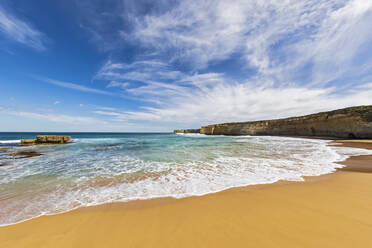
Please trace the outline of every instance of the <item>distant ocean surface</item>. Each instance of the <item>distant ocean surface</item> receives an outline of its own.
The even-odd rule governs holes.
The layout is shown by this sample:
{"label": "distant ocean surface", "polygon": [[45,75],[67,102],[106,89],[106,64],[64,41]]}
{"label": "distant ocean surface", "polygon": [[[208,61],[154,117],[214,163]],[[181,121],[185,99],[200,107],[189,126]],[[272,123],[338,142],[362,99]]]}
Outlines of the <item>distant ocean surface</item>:
{"label": "distant ocean surface", "polygon": [[360,149],[329,146],[330,141],[310,139],[263,136],[208,136],[197,134],[182,135],[167,133],[55,133],[59,135],[68,135],[73,137],[73,142],[66,145],[56,145],[21,147],[15,146],[23,138],[34,138],[38,133],[0,133],[0,146],[14,146],[11,151],[36,151],[44,155],[30,158],[15,158],[8,155],[9,151],[0,149],[0,187],[0,225],[9,225],[42,215],[60,213],[81,207],[113,202],[121,202],[139,199],[147,199],[161,197],[173,197],[178,198],[205,194],[239,186],[273,183],[279,180],[302,181],[304,176],[315,176],[333,172],[342,165],[334,163],[344,160],[351,155],[371,154],[371,151]]}

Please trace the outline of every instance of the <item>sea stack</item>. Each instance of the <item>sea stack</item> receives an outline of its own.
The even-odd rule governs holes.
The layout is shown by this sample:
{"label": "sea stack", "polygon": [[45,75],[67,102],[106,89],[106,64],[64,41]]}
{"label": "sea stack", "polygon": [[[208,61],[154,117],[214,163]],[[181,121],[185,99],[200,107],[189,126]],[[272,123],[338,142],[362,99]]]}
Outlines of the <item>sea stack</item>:
{"label": "sea stack", "polygon": [[48,144],[64,144],[72,140],[71,136],[64,136],[46,135],[39,135],[35,138],[37,139],[22,139],[21,141],[21,145],[29,145]]}

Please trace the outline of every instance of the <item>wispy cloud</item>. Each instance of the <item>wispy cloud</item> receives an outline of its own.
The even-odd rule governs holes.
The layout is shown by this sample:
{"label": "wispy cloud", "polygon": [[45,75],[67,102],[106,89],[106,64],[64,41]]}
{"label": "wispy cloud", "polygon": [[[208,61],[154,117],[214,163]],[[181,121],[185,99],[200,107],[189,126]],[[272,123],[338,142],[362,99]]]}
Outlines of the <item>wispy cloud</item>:
{"label": "wispy cloud", "polygon": [[20,111],[9,109],[0,109],[0,111],[3,111],[8,114],[12,115],[17,116],[34,119],[44,120],[52,122],[64,123],[75,124],[92,124],[103,123],[103,121],[101,120],[90,117],[77,116],[61,114],[47,113],[32,112],[26,111]]}
{"label": "wispy cloud", "polygon": [[287,1],[255,1],[235,0],[233,1],[183,1],[174,7],[165,11],[161,14],[156,13],[137,18],[136,25],[133,34],[124,35],[125,37],[141,42],[144,46],[153,48],[158,53],[172,54],[172,61],[187,61],[197,68],[205,67],[212,61],[228,59],[233,53],[239,53],[246,59],[249,65],[256,67],[260,70],[264,70],[270,67],[272,58],[270,47],[284,40],[288,40],[288,35],[300,35],[315,32],[322,25],[322,21],[329,13],[345,4],[346,1],[317,0],[299,1],[295,0]]}
{"label": "wispy cloud", "polygon": [[99,106],[94,107],[99,110],[110,111],[114,111],[118,109],[110,107]]}
{"label": "wispy cloud", "polygon": [[[3,130],[15,131],[16,130],[23,131],[27,130],[34,131],[46,131],[50,132],[59,131],[82,131],[80,130],[95,132],[107,131],[116,132],[137,132],[141,131],[145,132],[158,131],[167,131],[170,129],[161,125],[156,126],[154,125],[150,126],[145,124],[127,122],[126,119],[117,118],[116,115],[103,115],[109,118],[101,118],[97,116],[92,117],[88,116],[80,116],[46,112],[39,112],[24,110],[18,110],[7,108],[0,108],[1,115],[6,119],[7,115],[11,116],[20,117],[27,122],[27,126],[23,126],[19,129],[13,125],[11,126],[2,126]],[[36,122],[29,121],[32,119],[36,121]],[[44,124],[40,125],[40,120]]]}
{"label": "wispy cloud", "polygon": [[[361,104],[371,104],[372,89],[367,77],[372,73],[372,58],[369,45],[372,41],[372,33],[369,26],[372,21],[372,2],[363,0],[316,0],[262,1],[258,0],[208,1],[194,1],[169,2],[169,7],[146,12],[142,15],[131,16],[131,12],[126,12],[121,15],[132,20],[131,29],[122,28],[121,32],[116,32],[123,43],[131,42],[141,48],[142,54],[130,63],[111,59],[98,71],[96,78],[107,81],[110,88],[115,85],[119,90],[135,96],[156,100],[158,105],[141,107],[133,111],[113,111],[105,114],[113,116],[120,114],[121,119],[155,122],[179,123],[183,125],[197,125],[215,122],[238,121],[283,117]],[[251,71],[244,79],[233,79],[235,74],[228,70],[230,61],[234,61],[241,71]],[[121,81],[130,82],[130,87],[121,87]],[[103,20],[100,25],[105,26]]]}
{"label": "wispy cloud", "polygon": [[[227,83],[227,78],[221,73],[197,73],[187,74],[178,70],[171,69],[171,66],[161,62],[151,60],[145,61],[137,61],[130,64],[124,63],[114,63],[110,60],[100,69],[95,78],[111,80],[106,87],[111,88],[115,87],[134,95],[149,95],[168,98],[175,95],[180,95],[184,96],[190,93],[190,89],[205,90],[212,86],[222,82]],[[115,80],[124,80],[135,81],[132,84],[119,82]]]}
{"label": "wispy cloud", "polygon": [[[360,63],[356,69],[352,64],[354,57],[359,55],[362,48],[367,49],[372,39],[372,35],[369,27],[372,20],[372,2],[363,0],[337,1],[329,0],[283,1],[235,0],[233,1],[184,1],[160,14],[156,12],[143,16],[137,17],[133,33],[125,33],[125,38],[133,40],[152,50],[156,57],[166,57],[170,63],[186,63],[197,69],[205,68],[214,63],[238,56],[245,60],[247,66],[257,70],[258,79],[271,78],[277,83],[296,80],[294,76],[306,66],[312,71],[312,76],[304,80],[309,83],[327,83],[340,77],[347,73],[357,75],[361,74]],[[362,62],[372,64],[372,59],[364,57]]]}
{"label": "wispy cloud", "polygon": [[122,83],[124,82],[112,81],[105,87],[108,88],[118,88],[125,89],[131,84],[127,82]]}
{"label": "wispy cloud", "polygon": [[160,122],[177,123],[183,127],[197,126],[212,123],[255,120],[287,117],[297,115],[308,114],[320,111],[330,110],[350,106],[371,104],[372,84],[367,84],[341,94],[334,88],[310,88],[293,86],[281,87],[261,87],[256,85],[240,84],[220,84],[208,90],[210,92],[194,92],[193,96],[172,97],[169,101],[167,106],[159,107],[144,108],[139,111],[124,112],[128,120],[138,120],[154,122]]}
{"label": "wispy cloud", "polygon": [[78,91],[91,93],[107,95],[114,95],[110,92],[98,89],[92,88],[77,84],[74,83],[61,81],[43,77],[33,77],[43,82],[57,86],[65,88],[72,89]]}
{"label": "wispy cloud", "polygon": [[0,32],[10,39],[14,41],[30,47],[36,50],[41,51],[46,49],[46,46],[45,46],[47,39],[45,35],[34,27],[28,22],[17,17],[12,13],[8,10],[6,10],[0,6]]}
{"label": "wispy cloud", "polygon": [[302,57],[296,57],[297,61],[313,62],[313,74],[310,79],[310,83],[314,85],[321,85],[343,77],[358,77],[369,72],[364,70],[366,65],[371,70],[372,60],[370,56],[364,57],[363,54],[369,51],[372,40],[372,33],[370,27],[372,20],[372,1],[353,0],[348,2],[345,6],[329,13],[327,17],[321,24],[318,32],[309,39],[305,39],[296,44],[297,54]]}
{"label": "wispy cloud", "polygon": [[112,111],[100,110],[96,110],[97,111],[92,111],[94,114],[107,117],[111,117],[110,122],[127,122],[128,118],[129,119],[127,114],[120,112],[119,112],[116,110]]}
{"label": "wispy cloud", "polygon": [[168,64],[154,60],[150,60],[136,61],[132,63],[116,63],[109,59],[99,71],[95,77],[99,79],[114,80],[127,80],[144,82],[149,81],[165,80],[166,81],[180,79],[183,75],[183,73],[177,70],[173,70]]}

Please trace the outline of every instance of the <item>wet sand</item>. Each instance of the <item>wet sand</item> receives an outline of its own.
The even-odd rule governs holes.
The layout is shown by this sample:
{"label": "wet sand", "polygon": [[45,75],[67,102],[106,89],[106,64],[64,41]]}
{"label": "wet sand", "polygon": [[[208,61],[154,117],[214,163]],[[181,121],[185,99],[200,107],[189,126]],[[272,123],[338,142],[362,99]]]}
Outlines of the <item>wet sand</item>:
{"label": "wet sand", "polygon": [[[110,204],[79,209],[68,213],[50,216],[45,216],[18,224],[0,228],[0,247],[163,247],[286,247],[372,247],[372,173],[370,173],[372,165],[372,156],[356,156],[345,161],[346,168],[335,173],[318,177],[306,178],[306,182],[281,182],[269,185],[262,185],[236,188],[205,196],[174,199],[169,198]],[[372,148],[370,143],[356,142],[346,142],[342,145],[368,148]]]}
{"label": "wet sand", "polygon": [[[351,159],[351,160],[347,161],[347,163],[341,163],[347,165],[339,170],[346,171],[363,172],[368,173],[372,173],[372,163],[371,156],[356,156]],[[372,151],[372,140],[340,140],[335,143],[341,144],[341,146],[358,148],[371,149]],[[352,160],[352,163],[348,162]]]}

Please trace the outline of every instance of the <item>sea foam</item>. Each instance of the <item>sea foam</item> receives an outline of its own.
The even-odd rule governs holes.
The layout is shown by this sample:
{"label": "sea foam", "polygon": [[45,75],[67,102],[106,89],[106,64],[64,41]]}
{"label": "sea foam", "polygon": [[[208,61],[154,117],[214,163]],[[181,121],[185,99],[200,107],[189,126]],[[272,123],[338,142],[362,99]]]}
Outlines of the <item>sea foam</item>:
{"label": "sea foam", "polygon": [[[330,146],[329,141],[308,139],[261,136],[240,136],[236,137],[196,135],[192,134],[180,135],[145,135],[141,134],[104,138],[76,138],[73,143],[62,146],[50,146],[32,147],[44,156],[9,161],[14,165],[0,167],[0,225],[7,225],[19,222],[42,215],[59,213],[85,206],[89,206],[112,202],[117,202],[164,197],[180,198],[189,196],[202,195],[240,186],[274,183],[279,180],[302,181],[305,176],[315,176],[330,173],[343,166],[337,163],[353,155],[367,155],[372,154],[370,150]],[[30,148],[17,147],[13,148],[20,151]]]}
{"label": "sea foam", "polygon": [[0,144],[17,144],[21,142],[21,140],[0,140]]}

